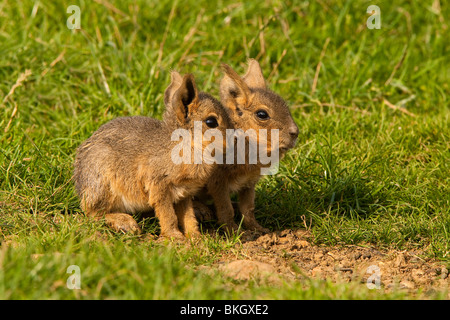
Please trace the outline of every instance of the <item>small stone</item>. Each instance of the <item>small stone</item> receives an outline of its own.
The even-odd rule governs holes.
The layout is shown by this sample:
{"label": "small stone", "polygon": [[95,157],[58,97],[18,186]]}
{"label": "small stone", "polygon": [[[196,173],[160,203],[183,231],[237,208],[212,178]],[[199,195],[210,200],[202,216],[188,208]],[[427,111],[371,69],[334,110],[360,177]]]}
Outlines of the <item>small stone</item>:
{"label": "small stone", "polygon": [[318,260],[322,259],[324,255],[321,253],[317,253],[315,254],[314,255],[314,260]]}
{"label": "small stone", "polygon": [[424,272],[420,269],[414,269],[411,271],[411,275],[414,281],[414,282],[421,283],[426,281],[426,279],[424,279]]}
{"label": "small stone", "polygon": [[406,261],[404,256],[403,254],[399,254],[396,259],[394,263],[395,267],[397,267],[397,268],[405,265]]}
{"label": "small stone", "polygon": [[306,241],[302,240],[301,239],[298,243],[298,244],[300,247],[301,248],[309,247],[310,245],[310,243]]}
{"label": "small stone", "polygon": [[440,271],[441,277],[442,279],[446,279],[447,278],[449,274],[449,270],[445,267],[442,267]]}
{"label": "small stone", "polygon": [[359,253],[355,253],[353,256],[353,259],[356,260],[357,260],[362,257],[362,254],[358,252]]}
{"label": "small stone", "polygon": [[314,268],[311,271],[312,278],[313,277],[321,277],[323,273],[323,269],[319,266]]}
{"label": "small stone", "polygon": [[405,280],[400,282],[399,287],[401,289],[406,289],[410,290],[415,288],[415,284],[411,281]]}
{"label": "small stone", "polygon": [[372,257],[371,253],[364,253],[362,256],[363,259],[370,259]]}

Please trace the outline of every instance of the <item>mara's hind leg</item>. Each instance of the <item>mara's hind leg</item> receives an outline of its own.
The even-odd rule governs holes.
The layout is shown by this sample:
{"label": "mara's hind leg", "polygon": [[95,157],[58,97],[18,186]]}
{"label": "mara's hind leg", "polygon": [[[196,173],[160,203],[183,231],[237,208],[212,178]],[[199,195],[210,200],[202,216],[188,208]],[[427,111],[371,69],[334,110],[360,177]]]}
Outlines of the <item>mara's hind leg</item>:
{"label": "mara's hind leg", "polygon": [[193,200],[192,202],[195,215],[198,221],[203,222],[216,219],[215,213],[214,213],[213,209],[212,209],[199,200]]}
{"label": "mara's hind leg", "polygon": [[226,232],[230,234],[234,233],[238,230],[238,226],[234,221],[234,211],[230,196],[229,188],[226,179],[215,178],[210,180],[207,185],[208,191],[214,201],[214,205],[216,210],[216,214],[219,225],[223,226]]}
{"label": "mara's hind leg", "polygon": [[141,229],[137,223],[131,215],[124,213],[110,213],[104,214],[100,211],[89,208],[86,208],[83,210],[86,216],[99,220],[104,217],[107,225],[112,229],[117,232],[133,234],[137,235],[142,233]]}
{"label": "mara's hind leg", "polygon": [[255,190],[253,185],[240,191],[239,194],[239,210],[243,217],[243,223],[245,228],[249,230],[257,231],[263,233],[268,233],[269,229],[262,227],[257,221],[254,214]]}
{"label": "mara's hind leg", "polygon": [[129,234],[138,235],[142,233],[141,229],[137,223],[131,215],[124,213],[110,213],[105,215],[105,220],[107,225],[115,231]]}
{"label": "mara's hind leg", "polygon": [[81,200],[80,205],[86,216],[99,220],[104,217],[107,225],[115,231],[118,232],[134,234],[141,234],[141,230],[139,226],[132,216],[122,211],[121,207],[124,207],[111,192],[108,183],[105,183],[101,178],[89,176],[83,177],[79,177],[80,182],[78,187]]}

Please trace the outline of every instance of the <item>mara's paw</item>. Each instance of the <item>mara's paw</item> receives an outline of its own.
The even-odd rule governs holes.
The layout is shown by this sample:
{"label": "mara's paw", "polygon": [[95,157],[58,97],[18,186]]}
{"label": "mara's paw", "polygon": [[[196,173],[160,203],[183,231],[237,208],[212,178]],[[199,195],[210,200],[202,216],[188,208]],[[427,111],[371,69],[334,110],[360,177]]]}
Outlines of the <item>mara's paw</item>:
{"label": "mara's paw", "polygon": [[113,214],[106,214],[105,217],[106,224],[115,231],[129,234],[138,235],[142,233],[141,229],[133,217],[128,214],[120,213]]}

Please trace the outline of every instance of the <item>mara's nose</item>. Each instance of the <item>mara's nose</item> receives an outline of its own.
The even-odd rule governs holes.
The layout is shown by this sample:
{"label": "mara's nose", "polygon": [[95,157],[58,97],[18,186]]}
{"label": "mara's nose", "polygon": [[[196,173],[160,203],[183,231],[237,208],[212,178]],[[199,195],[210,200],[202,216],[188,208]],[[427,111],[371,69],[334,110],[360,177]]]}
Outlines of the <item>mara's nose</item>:
{"label": "mara's nose", "polygon": [[296,139],[297,138],[299,134],[299,130],[296,124],[295,123],[291,125],[289,129],[289,133],[293,139]]}

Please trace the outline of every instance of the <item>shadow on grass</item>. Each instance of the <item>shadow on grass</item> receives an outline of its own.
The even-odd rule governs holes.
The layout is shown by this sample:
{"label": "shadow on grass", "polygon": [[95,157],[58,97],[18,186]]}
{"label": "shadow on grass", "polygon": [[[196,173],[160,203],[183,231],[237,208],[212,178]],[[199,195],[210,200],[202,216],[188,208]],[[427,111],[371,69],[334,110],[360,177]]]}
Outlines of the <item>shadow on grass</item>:
{"label": "shadow on grass", "polygon": [[257,192],[256,209],[256,215],[267,222],[274,229],[297,226],[305,227],[314,215],[332,215],[344,217],[351,219],[365,219],[376,213],[386,202],[386,198],[381,190],[381,186],[377,186],[375,182],[360,178],[348,177],[338,178],[327,182],[322,179],[295,176],[287,178],[278,178],[275,186],[264,186]]}
{"label": "shadow on grass", "polygon": [[325,216],[359,220],[368,218],[380,212],[381,208],[390,204],[385,181],[374,179],[370,167],[378,160],[374,159],[369,161],[366,157],[349,159],[344,161],[334,156],[332,145],[326,141],[323,145],[316,143],[316,152],[309,157],[302,157],[292,153],[280,167],[278,174],[267,178],[260,182],[257,189],[256,206],[256,216],[263,225],[272,229],[295,228],[309,228],[318,219]]}

